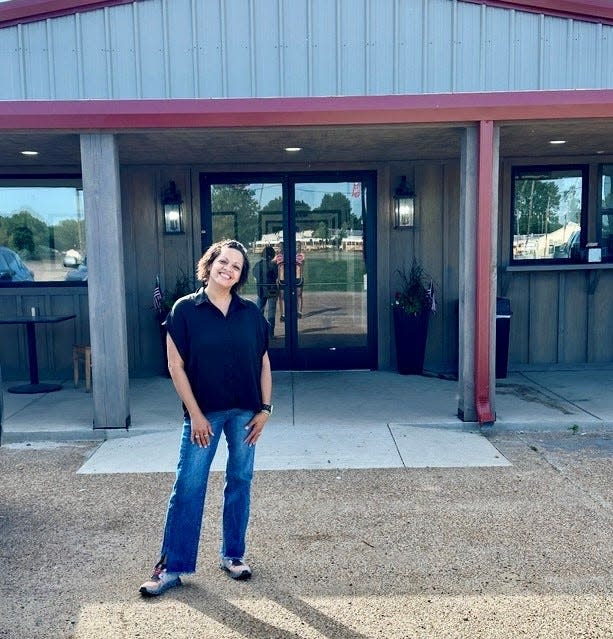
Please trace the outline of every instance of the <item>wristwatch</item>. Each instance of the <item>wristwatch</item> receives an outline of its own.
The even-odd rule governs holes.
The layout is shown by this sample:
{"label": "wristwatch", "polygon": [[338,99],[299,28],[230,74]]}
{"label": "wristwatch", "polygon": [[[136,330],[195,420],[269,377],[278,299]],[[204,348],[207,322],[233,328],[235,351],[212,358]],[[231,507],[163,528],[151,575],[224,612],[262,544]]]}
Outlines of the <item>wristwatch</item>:
{"label": "wristwatch", "polygon": [[259,412],[263,412],[269,415],[271,415],[273,411],[273,405],[271,404],[262,404],[261,407],[261,411]]}

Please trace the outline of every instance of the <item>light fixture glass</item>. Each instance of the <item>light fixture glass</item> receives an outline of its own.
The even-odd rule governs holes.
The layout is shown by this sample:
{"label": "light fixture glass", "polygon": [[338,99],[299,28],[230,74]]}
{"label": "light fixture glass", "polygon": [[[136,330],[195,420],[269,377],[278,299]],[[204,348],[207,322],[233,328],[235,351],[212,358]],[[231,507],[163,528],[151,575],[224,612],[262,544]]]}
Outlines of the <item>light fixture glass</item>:
{"label": "light fixture glass", "polygon": [[396,189],[393,197],[394,213],[394,228],[410,228],[414,227],[415,221],[415,195],[408,185],[406,180],[406,176],[402,176],[400,184]]}
{"label": "light fixture glass", "polygon": [[183,232],[182,198],[180,192],[177,188],[175,182],[171,181],[163,194],[162,200],[164,215],[164,229],[167,234],[175,234]]}
{"label": "light fixture glass", "polygon": [[25,156],[36,156],[40,153],[38,151],[32,150],[24,150],[20,152],[20,153]]}

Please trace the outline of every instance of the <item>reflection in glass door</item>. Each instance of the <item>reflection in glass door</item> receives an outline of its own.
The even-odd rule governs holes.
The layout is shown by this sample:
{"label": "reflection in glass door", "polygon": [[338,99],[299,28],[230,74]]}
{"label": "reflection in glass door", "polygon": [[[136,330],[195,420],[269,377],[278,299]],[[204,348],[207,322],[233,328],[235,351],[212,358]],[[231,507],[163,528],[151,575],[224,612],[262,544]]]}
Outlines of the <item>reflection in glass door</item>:
{"label": "reflection in glass door", "polygon": [[322,369],[371,368],[375,366],[374,345],[369,329],[368,264],[366,259],[370,221],[368,213],[374,199],[372,174],[349,175],[344,179],[326,174],[304,178],[300,175],[266,176],[229,175],[201,176],[201,191],[203,198],[203,250],[215,241],[231,237],[240,240],[248,249],[252,275],[241,294],[257,303],[270,324],[270,357],[275,369]]}

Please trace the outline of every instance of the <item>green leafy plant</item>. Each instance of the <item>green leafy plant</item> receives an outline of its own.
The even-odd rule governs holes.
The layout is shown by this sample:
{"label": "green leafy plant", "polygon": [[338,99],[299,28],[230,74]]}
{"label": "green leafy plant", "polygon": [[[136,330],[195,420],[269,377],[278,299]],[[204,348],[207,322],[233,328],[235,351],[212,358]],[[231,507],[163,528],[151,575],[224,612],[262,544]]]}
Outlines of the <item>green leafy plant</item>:
{"label": "green leafy plant", "polygon": [[177,300],[195,291],[197,287],[196,286],[195,278],[189,276],[181,269],[179,269],[173,289],[161,290],[158,276],[156,280],[153,293],[153,306],[157,314],[160,321],[164,321],[169,311]]}
{"label": "green leafy plant", "polygon": [[435,311],[434,290],[433,281],[414,257],[408,272],[405,266],[397,270],[400,281],[400,288],[396,291],[392,306],[393,309],[400,309],[408,315],[418,315],[425,311]]}

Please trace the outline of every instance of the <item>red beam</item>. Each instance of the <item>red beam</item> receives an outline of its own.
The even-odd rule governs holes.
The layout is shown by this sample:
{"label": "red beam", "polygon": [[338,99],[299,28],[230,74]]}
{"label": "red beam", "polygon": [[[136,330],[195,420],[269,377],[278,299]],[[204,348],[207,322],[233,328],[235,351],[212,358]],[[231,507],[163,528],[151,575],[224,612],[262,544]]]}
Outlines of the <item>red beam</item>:
{"label": "red beam", "polygon": [[613,90],[583,90],[374,96],[291,98],[133,100],[0,101],[0,129],[8,130],[25,129],[82,130],[105,129],[232,127],[277,127],[323,125],[350,125],[428,123],[461,123],[488,120],[499,121],[611,118],[613,114]]}
{"label": "red beam", "polygon": [[492,423],[496,420],[492,409],[490,381],[490,354],[491,336],[490,332],[492,307],[491,294],[492,219],[493,173],[493,137],[494,125],[492,121],[480,121],[479,128],[478,195],[477,207],[476,280],[475,356],[475,384],[477,417],[480,424]]}
{"label": "red beam", "polygon": [[565,18],[570,18],[593,22],[601,22],[607,24],[613,24],[613,5],[611,0],[463,0],[469,2],[503,8],[542,14]]}

